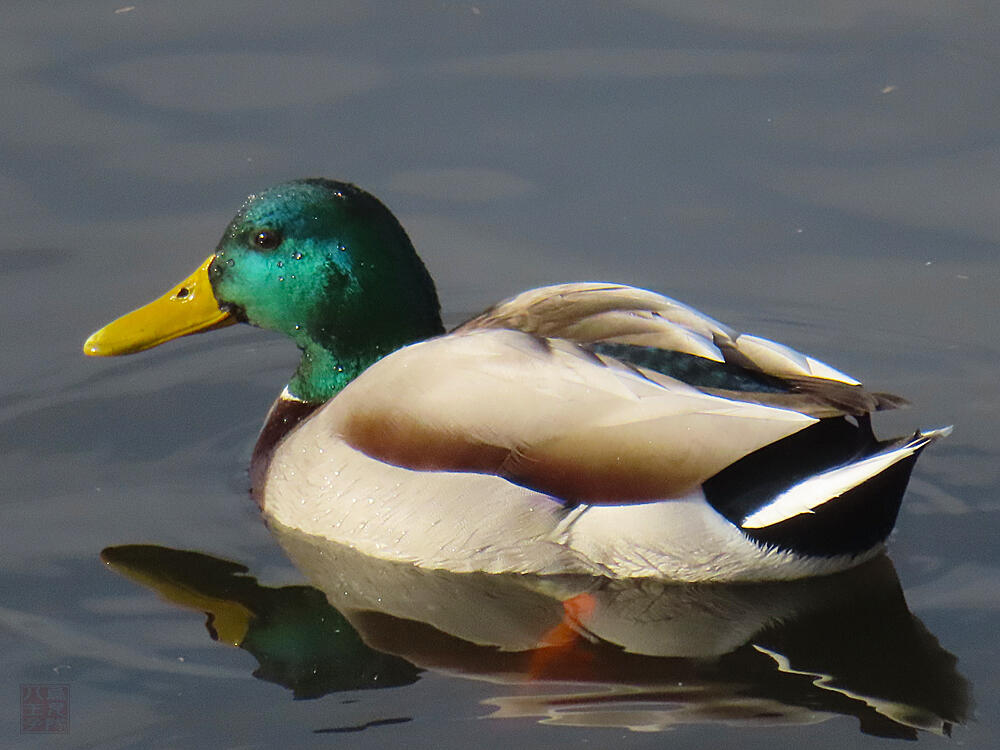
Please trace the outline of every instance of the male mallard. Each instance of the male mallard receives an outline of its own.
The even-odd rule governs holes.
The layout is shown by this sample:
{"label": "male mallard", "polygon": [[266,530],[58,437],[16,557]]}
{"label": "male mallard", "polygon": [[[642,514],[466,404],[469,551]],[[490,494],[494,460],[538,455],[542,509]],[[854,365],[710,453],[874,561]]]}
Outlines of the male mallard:
{"label": "male mallard", "polygon": [[846,569],[876,555],[892,528],[911,468],[922,449],[949,429],[878,442],[870,430],[869,413],[903,403],[898,397],[866,391],[854,378],[777,343],[736,331],[682,304],[650,291],[615,284],[573,283],[531,290],[499,304],[444,335],[434,284],[399,222],[377,198],[350,184],[312,178],[280,185],[247,198],[212,254],[193,275],[158,300],[111,323],[86,340],[87,355],[116,355],[141,351],[174,338],[242,321],[288,334],[303,352],[296,372],[269,412],[253,455],[250,480],[266,519],[385,558],[458,571],[600,574],[615,577],[659,577],[684,581],[789,579]]}

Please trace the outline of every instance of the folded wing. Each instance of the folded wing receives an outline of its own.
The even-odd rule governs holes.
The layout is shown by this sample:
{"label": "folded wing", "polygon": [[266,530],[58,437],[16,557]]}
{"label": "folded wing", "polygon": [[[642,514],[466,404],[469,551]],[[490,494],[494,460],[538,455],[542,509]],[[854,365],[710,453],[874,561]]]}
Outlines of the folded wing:
{"label": "folded wing", "polygon": [[816,359],[768,339],[739,332],[675,300],[650,291],[620,285],[589,282],[559,285],[530,290],[497,305],[458,327],[457,332],[499,328],[519,330],[543,337],[566,339],[589,348],[684,380],[705,392],[729,398],[802,411],[816,417],[859,415],[906,404],[900,397],[866,391],[857,380]]}
{"label": "folded wing", "polygon": [[488,328],[456,334],[407,347],[373,365],[315,416],[306,427],[331,432],[364,453],[391,464],[419,470],[491,473],[568,502],[625,502],[680,497],[740,457],[815,423],[815,418],[793,411],[712,396],[666,376],[593,353],[571,342],[510,330]]}

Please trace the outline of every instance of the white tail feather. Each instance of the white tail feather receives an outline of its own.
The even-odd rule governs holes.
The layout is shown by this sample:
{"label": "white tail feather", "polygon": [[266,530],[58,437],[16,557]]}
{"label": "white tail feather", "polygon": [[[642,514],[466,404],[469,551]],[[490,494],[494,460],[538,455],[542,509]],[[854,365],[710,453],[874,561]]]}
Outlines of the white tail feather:
{"label": "white tail feather", "polygon": [[867,458],[814,475],[794,485],[778,495],[769,503],[747,516],[740,524],[742,528],[750,529],[767,527],[801,514],[815,512],[816,508],[838,497],[878,475],[900,461],[914,455],[928,444],[951,433],[951,426],[919,433],[905,444],[879,452]]}

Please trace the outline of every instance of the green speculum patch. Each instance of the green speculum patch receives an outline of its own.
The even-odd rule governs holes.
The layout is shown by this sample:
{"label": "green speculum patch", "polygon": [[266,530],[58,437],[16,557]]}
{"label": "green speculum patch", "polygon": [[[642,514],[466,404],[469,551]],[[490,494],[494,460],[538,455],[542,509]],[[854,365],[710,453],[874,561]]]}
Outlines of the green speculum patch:
{"label": "green speculum patch", "polygon": [[786,393],[790,390],[780,379],[734,365],[686,353],[662,349],[656,347],[614,343],[599,343],[587,347],[596,353],[604,355],[669,376],[695,387],[759,393]]}

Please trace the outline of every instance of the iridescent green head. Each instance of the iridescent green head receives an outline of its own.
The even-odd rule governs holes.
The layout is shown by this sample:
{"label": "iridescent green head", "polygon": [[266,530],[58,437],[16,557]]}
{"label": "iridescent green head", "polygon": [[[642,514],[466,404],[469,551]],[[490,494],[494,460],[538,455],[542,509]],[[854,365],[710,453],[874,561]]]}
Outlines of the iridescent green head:
{"label": "iridescent green head", "polygon": [[350,184],[321,179],[310,179],[284,183],[249,197],[225,231],[214,255],[192,276],[161,299],[107,326],[89,339],[84,350],[89,354],[122,354],[145,349],[178,336],[218,327],[233,319],[287,334],[295,340],[304,355],[288,389],[298,398],[316,402],[325,401],[376,360],[402,346],[443,332],[434,284],[399,222],[377,198]]}

